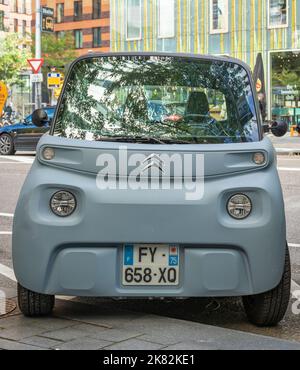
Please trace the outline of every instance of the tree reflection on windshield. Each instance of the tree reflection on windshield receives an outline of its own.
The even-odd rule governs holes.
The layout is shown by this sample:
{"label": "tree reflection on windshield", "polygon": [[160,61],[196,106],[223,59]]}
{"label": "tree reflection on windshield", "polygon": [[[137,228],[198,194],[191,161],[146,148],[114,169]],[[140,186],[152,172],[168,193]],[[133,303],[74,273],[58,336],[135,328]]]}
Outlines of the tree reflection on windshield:
{"label": "tree reflection on windshield", "polygon": [[77,62],[72,69],[64,91],[55,126],[55,135],[76,139],[89,140],[107,140],[142,141],[153,140],[160,143],[222,143],[259,141],[254,101],[247,72],[239,65],[231,62],[166,56],[110,56],[84,59]]}

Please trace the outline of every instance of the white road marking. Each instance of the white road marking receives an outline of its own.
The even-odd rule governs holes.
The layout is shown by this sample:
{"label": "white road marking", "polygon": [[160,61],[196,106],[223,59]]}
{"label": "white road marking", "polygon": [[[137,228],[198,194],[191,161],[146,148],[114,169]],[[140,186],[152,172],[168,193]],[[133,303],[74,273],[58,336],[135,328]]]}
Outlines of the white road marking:
{"label": "white road marking", "polygon": [[4,213],[0,213],[0,217],[2,217],[13,218],[14,216],[14,214]]}
{"label": "white road marking", "polygon": [[10,161],[12,162],[4,161],[0,161],[0,165],[3,164],[7,164],[22,165],[28,165],[33,163],[29,162],[28,163],[24,161],[25,162]]}
{"label": "white road marking", "polygon": [[14,273],[13,269],[10,268],[0,263],[0,274],[15,282],[17,281]]}
{"label": "white road marking", "polygon": [[300,292],[300,287],[296,282],[292,280],[291,288],[292,296],[297,299],[299,298],[299,294],[296,294],[296,292]]}
{"label": "white road marking", "polygon": [[298,148],[275,148],[277,153],[299,153],[300,151],[300,149]]}
{"label": "white road marking", "polygon": [[[13,161],[8,163],[10,163],[19,162],[28,164],[32,164],[35,158],[34,157],[22,156],[1,156],[0,159],[3,158],[7,160]],[[1,164],[1,160],[0,162]]]}
{"label": "white road marking", "polygon": [[12,235],[12,232],[8,231],[0,231],[0,235]]}
{"label": "white road marking", "polygon": [[57,296],[57,298],[61,300],[70,301],[74,299],[75,298],[77,297],[73,296]]}
{"label": "white road marking", "polygon": [[296,168],[282,167],[278,167],[278,170],[281,171],[297,172],[300,172],[300,168]]}
{"label": "white road marking", "polygon": [[289,244],[289,247],[296,248],[300,248],[300,244],[291,244],[293,243]]}

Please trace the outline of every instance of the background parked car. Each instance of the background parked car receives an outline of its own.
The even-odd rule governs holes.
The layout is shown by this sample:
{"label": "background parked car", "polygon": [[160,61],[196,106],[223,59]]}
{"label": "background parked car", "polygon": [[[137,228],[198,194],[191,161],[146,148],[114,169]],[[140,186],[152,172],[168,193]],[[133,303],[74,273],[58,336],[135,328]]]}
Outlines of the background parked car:
{"label": "background parked car", "polygon": [[13,155],[17,151],[35,151],[39,140],[42,135],[49,131],[51,122],[53,118],[55,110],[55,107],[48,107],[44,109],[47,113],[50,120],[50,124],[40,127],[35,126],[32,121],[32,114],[25,118],[24,121],[13,125],[8,125],[0,128],[0,155]]}

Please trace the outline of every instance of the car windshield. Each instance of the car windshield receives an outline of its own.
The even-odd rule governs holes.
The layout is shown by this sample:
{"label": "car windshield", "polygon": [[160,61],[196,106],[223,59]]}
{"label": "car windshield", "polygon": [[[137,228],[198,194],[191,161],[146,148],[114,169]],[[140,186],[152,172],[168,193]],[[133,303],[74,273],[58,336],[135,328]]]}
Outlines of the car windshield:
{"label": "car windshield", "polygon": [[80,59],[72,68],[59,107],[54,131],[54,135],[76,139],[110,141],[172,143],[233,143],[258,141],[259,137],[256,111],[248,72],[241,66],[231,61],[199,59],[184,57],[162,56],[106,56]]}

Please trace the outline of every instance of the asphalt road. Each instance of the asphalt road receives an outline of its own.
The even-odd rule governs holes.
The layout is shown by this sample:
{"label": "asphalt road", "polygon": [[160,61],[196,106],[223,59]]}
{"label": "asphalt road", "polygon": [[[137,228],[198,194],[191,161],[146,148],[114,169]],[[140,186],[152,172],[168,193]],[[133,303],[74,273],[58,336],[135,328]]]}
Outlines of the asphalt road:
{"label": "asphalt road", "polygon": [[[287,339],[300,341],[300,315],[294,315],[290,306],[287,316],[281,325],[272,329],[261,329],[255,328],[247,323],[241,304],[240,299],[206,300],[191,300],[179,302],[167,301],[161,302],[155,301],[151,302],[142,300],[136,301],[113,302],[110,300],[94,299],[88,301],[95,305],[108,305],[121,306],[133,310],[155,313],[160,315],[172,317],[246,331]],[[0,264],[12,268],[11,251],[11,241],[12,219],[20,189],[35,157],[31,155],[18,155],[12,158],[0,157]],[[283,188],[286,208],[288,235],[293,267],[293,273],[294,289],[300,289],[300,174],[300,157],[278,156],[278,166]],[[16,283],[10,279],[2,275],[0,270],[0,288],[6,290],[9,296],[15,296],[16,288]]]}

